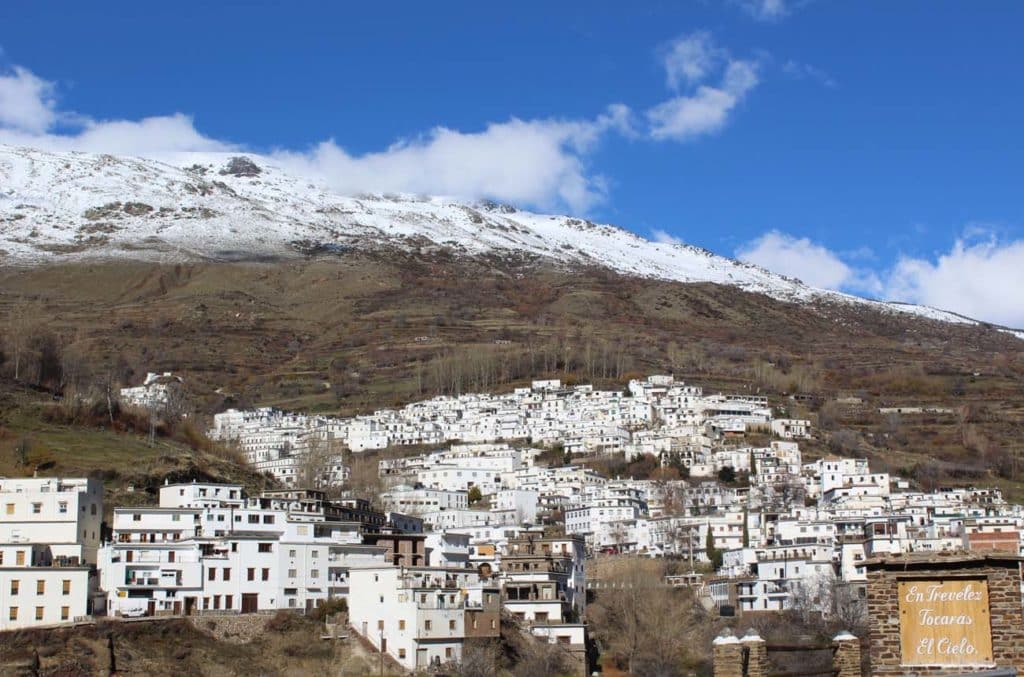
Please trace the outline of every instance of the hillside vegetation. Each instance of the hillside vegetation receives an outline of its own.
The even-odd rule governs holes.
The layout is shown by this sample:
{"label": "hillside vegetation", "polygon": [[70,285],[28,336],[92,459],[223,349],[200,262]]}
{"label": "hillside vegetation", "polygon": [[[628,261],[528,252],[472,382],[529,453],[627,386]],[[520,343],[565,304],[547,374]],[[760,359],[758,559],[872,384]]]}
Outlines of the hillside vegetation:
{"label": "hillside vegetation", "polygon": [[0,477],[33,475],[76,477],[87,476],[103,479],[105,488],[105,507],[108,517],[115,506],[155,503],[159,486],[165,482],[210,481],[239,483],[254,491],[275,486],[272,479],[251,471],[237,454],[211,444],[204,436],[184,427],[175,432],[160,424],[154,436],[136,428],[140,422],[134,412],[116,411],[113,420],[100,416],[93,419],[66,420],[64,407],[50,396],[3,380],[0,384]]}
{"label": "hillside vegetation", "polygon": [[[1019,339],[993,328],[943,323],[854,305],[797,305],[721,285],[680,283],[624,277],[600,268],[570,270],[491,257],[466,258],[443,252],[430,255],[351,253],[296,262],[171,265],[98,262],[0,271],[0,332],[4,348],[0,370],[8,379],[63,396],[97,392],[113,383],[138,383],[146,371],[173,371],[185,377],[195,410],[192,420],[198,430],[213,412],[232,406],[273,405],[291,409],[347,415],[441,394],[504,390],[544,376],[619,388],[631,377],[665,371],[714,391],[763,393],[785,414],[812,418],[822,430],[822,438],[805,446],[811,456],[823,453],[869,456],[875,464],[925,483],[998,483],[1015,494],[1022,443],[1024,360]],[[93,431],[76,443],[105,451],[84,452],[62,437],[79,437],[58,425],[35,432],[33,464],[55,459],[54,472],[113,471],[124,475],[146,467],[233,473],[213,465],[224,456],[181,445],[147,447],[145,436]],[[8,449],[35,426],[30,415],[7,413],[3,443]],[[949,414],[882,415],[880,406],[929,406],[951,409]],[[22,410],[46,404],[23,388],[5,392]]]}

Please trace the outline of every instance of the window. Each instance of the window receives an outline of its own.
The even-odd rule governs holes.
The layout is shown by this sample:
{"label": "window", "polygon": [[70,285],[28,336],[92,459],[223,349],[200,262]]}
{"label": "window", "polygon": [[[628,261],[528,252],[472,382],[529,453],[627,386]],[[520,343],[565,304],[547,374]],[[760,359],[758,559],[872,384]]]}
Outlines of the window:
{"label": "window", "polygon": [[425,630],[431,630],[432,628],[432,624],[431,620],[425,620],[424,625]]}
{"label": "window", "polygon": [[261,577],[263,581],[268,581],[269,579],[269,569],[264,567],[261,571],[262,576]]}
{"label": "window", "polygon": [[71,580],[62,580],[62,595],[69,595],[71,588]]}
{"label": "window", "polygon": [[229,568],[224,568],[223,571],[223,580],[225,581],[229,581],[230,579],[231,573],[231,569]]}
{"label": "window", "polygon": [[66,514],[68,510],[68,503],[65,501],[60,501],[58,505],[60,514]]}
{"label": "window", "polygon": [[21,566],[25,565],[25,550],[20,550],[16,552],[16,565]]}
{"label": "window", "polygon": [[18,607],[14,606],[10,607],[9,614],[9,620],[13,621],[17,620],[18,616]]}
{"label": "window", "polygon": [[11,503],[7,503],[6,506],[6,514],[9,515],[13,515],[15,510],[15,504]]}
{"label": "window", "polygon": [[378,630],[383,630],[384,628],[384,620],[380,619],[382,620],[378,620],[377,627]]}
{"label": "window", "polygon": [[233,596],[231,595],[226,595],[225,598],[225,604],[224,608],[228,610],[232,609],[233,600]]}
{"label": "window", "polygon": [[446,647],[445,650],[445,656],[448,660],[449,659],[453,658],[453,649],[450,647]]}
{"label": "window", "polygon": [[10,593],[11,595],[15,595],[19,594],[20,584],[20,580],[16,579],[11,580]]}
{"label": "window", "polygon": [[252,514],[248,515],[248,523],[251,524],[258,524],[260,521],[260,516],[255,514]]}
{"label": "window", "polygon": [[258,552],[263,553],[268,553],[272,552],[272,543],[259,543],[258,548]]}
{"label": "window", "polygon": [[220,604],[221,596],[219,595],[213,595],[213,609],[215,610],[219,610],[220,608]]}
{"label": "window", "polygon": [[288,577],[291,578],[295,578],[297,574],[296,570],[294,569],[289,569],[288,572]]}
{"label": "window", "polygon": [[171,519],[176,522],[179,521],[180,521],[180,514],[173,514]]}
{"label": "window", "polygon": [[406,649],[404,648],[399,648],[399,658],[403,660],[406,656]]}
{"label": "window", "polygon": [[405,630],[406,621],[404,619],[400,619],[399,622],[399,630]]}
{"label": "window", "polygon": [[37,595],[41,595],[45,594],[45,580],[37,580]]}
{"label": "window", "polygon": [[291,558],[295,558],[296,556],[296,550],[294,549],[290,549],[289,552],[289,557]]}
{"label": "window", "polygon": [[318,556],[318,550],[312,550],[311,556],[313,557],[311,558],[317,558]]}
{"label": "window", "polygon": [[310,573],[310,578],[315,579],[319,578],[319,570],[315,569],[312,569]]}
{"label": "window", "polygon": [[454,619],[450,620],[449,621],[449,630],[455,630],[456,628],[456,622]]}
{"label": "window", "polygon": [[38,502],[33,502],[32,505],[32,513],[35,514],[40,514],[41,510],[42,504]]}
{"label": "window", "polygon": [[250,581],[254,581],[255,579],[255,568],[247,568],[247,580]]}
{"label": "window", "polygon": [[61,611],[60,620],[65,621],[69,619],[69,606],[62,606]]}
{"label": "window", "polygon": [[141,521],[141,514],[133,514],[132,519],[136,522]]}
{"label": "window", "polygon": [[208,580],[210,581],[214,581],[215,579],[215,573],[216,569],[212,567],[208,570]]}
{"label": "window", "polygon": [[275,519],[274,515],[264,515],[263,518],[263,524],[274,524]]}
{"label": "window", "polygon": [[35,609],[35,620],[39,621],[43,620],[44,611],[44,607],[38,605]]}

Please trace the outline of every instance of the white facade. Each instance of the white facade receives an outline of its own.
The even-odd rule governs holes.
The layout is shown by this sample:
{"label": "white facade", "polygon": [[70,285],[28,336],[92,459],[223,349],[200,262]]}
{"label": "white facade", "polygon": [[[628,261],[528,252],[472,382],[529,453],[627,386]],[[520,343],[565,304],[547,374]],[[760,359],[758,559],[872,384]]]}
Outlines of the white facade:
{"label": "white facade", "polygon": [[351,626],[379,650],[384,644],[384,650],[407,670],[423,669],[433,665],[461,662],[464,640],[473,632],[471,619],[474,611],[492,609],[496,612],[490,616],[493,628],[476,628],[496,637],[498,632],[496,619],[500,593],[497,587],[484,584],[474,572],[449,569],[390,567],[361,568],[352,572],[352,591],[349,598],[349,617]]}
{"label": "white facade", "polygon": [[97,479],[30,478],[0,479],[0,630],[55,625],[82,620],[91,613],[90,604],[95,584],[95,566],[103,513],[103,487]]}
{"label": "white facade", "polygon": [[195,484],[166,485],[160,490],[161,507],[115,508],[113,520],[113,542],[100,549],[100,583],[111,615],[187,614],[202,611],[254,611],[274,609],[309,610],[331,597],[345,597],[349,592],[349,571],[354,567],[383,563],[385,548],[362,545],[359,523],[334,521],[329,510],[315,494],[274,492],[259,498],[247,498],[239,485]]}

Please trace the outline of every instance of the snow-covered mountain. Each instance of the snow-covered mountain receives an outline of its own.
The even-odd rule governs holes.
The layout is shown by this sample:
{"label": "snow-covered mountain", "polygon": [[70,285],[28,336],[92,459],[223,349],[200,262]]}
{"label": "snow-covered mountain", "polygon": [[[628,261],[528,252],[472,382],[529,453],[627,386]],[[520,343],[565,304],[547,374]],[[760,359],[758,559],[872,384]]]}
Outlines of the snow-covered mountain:
{"label": "snow-covered mountain", "polygon": [[445,198],[388,195],[344,196],[281,170],[272,159],[250,154],[181,154],[165,161],[80,153],[52,152],[0,145],[0,264],[23,265],[102,258],[163,261],[220,260],[305,256],[309,253],[367,249],[447,247],[469,256],[489,253],[541,257],[567,265],[600,265],[631,275],[681,281],[729,284],[786,301],[869,304],[884,311],[909,313],[952,322],[972,322],[965,317],[927,307],[869,301],[836,292],[814,289],[796,280],[692,246],[652,242],[623,229],[565,216],[535,214],[492,203],[467,204]]}

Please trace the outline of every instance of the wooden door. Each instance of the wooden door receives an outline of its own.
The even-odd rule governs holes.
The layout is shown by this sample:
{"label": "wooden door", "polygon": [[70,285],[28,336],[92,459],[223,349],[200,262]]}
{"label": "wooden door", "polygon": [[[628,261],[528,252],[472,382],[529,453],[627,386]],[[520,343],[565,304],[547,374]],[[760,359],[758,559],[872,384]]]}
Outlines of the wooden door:
{"label": "wooden door", "polygon": [[243,593],[241,603],[241,613],[256,613],[258,610],[258,593]]}

